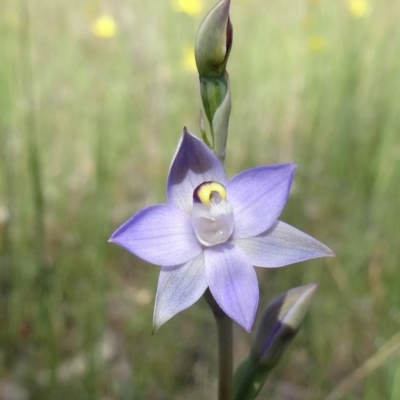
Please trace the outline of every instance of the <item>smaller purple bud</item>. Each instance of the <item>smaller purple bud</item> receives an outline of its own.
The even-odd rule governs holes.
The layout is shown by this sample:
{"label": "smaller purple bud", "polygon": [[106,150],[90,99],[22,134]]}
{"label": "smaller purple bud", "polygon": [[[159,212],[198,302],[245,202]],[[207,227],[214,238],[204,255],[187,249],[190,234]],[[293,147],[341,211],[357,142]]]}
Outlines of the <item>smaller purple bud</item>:
{"label": "smaller purple bud", "polygon": [[277,364],[286,348],[297,333],[300,327],[314,295],[319,285],[315,283],[294,288],[273,299],[268,305],[262,314],[259,326],[256,333],[251,350],[251,357],[261,365],[273,367]]}
{"label": "smaller purple bud", "polygon": [[269,373],[278,363],[282,355],[297,333],[301,325],[305,315],[309,307],[314,294],[318,288],[318,284],[314,283],[294,288],[273,299],[267,306],[262,315],[249,355],[238,368],[235,374],[233,389],[233,400],[251,400],[255,399],[263,386],[267,378]]}

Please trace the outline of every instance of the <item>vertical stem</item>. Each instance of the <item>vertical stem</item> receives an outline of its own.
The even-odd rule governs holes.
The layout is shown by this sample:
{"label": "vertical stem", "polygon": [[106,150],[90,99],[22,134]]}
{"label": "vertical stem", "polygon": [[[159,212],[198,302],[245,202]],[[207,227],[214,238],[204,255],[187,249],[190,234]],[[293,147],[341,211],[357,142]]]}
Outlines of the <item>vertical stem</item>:
{"label": "vertical stem", "polygon": [[233,324],[231,319],[225,314],[218,316],[214,314],[216,319],[218,333],[219,353],[219,379],[218,400],[231,400],[232,395],[233,365]]}
{"label": "vertical stem", "polygon": [[228,317],[215,301],[215,300],[208,288],[204,295],[205,298],[212,310],[217,324],[218,344],[219,383],[218,386],[218,400],[232,400],[233,366],[233,323],[230,317]]}
{"label": "vertical stem", "polygon": [[212,121],[212,129],[214,141],[214,152],[222,164],[224,164],[226,153],[226,148],[228,133],[229,122],[231,110],[231,95],[230,88],[229,77],[227,72],[225,72],[222,82],[224,83],[225,95],[214,114]]}
{"label": "vertical stem", "polygon": [[21,14],[21,21],[19,29],[19,44],[21,67],[22,89],[28,105],[28,109],[25,116],[26,136],[28,151],[28,166],[32,187],[32,198],[34,206],[35,218],[35,244],[38,263],[43,265],[44,253],[45,232],[44,223],[44,200],[43,195],[41,166],[38,146],[36,112],[36,108],[33,84],[31,36],[30,17],[29,13],[28,2],[24,1],[21,5],[20,16]]}

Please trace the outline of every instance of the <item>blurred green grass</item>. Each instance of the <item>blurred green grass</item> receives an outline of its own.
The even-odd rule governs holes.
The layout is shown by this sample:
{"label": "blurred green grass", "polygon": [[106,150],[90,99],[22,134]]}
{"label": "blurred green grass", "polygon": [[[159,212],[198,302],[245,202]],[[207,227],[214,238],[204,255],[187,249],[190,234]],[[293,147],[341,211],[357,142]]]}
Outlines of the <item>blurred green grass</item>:
{"label": "blurred green grass", "polygon": [[[197,75],[185,67],[184,50],[192,45],[200,20],[213,1],[203,1],[204,11],[197,18],[175,12],[169,1],[29,1],[0,1],[0,286],[0,399],[213,399],[216,385],[214,324],[206,305],[202,301],[174,318],[152,337],[151,320],[158,270],[106,242],[111,232],[136,210],[148,204],[163,201],[166,174],[183,126],[198,134],[199,97]],[[260,304],[293,286],[319,280],[321,286],[305,325],[285,359],[267,383],[268,399],[324,399],[337,385],[400,330],[399,227],[397,215],[400,204],[400,25],[400,5],[390,0],[369,2],[369,14],[358,18],[350,12],[349,2],[232,0],[231,16],[234,27],[234,44],[229,63],[233,100],[227,163],[228,174],[259,164],[293,161],[298,164],[294,185],[282,219],[328,244],[338,254],[335,259],[313,261],[276,270],[258,270],[262,294]],[[340,399],[380,399],[400,399],[399,360],[395,356],[358,380]],[[105,40],[94,36],[90,27],[102,12],[113,16],[117,25],[117,36]],[[235,358],[238,363],[247,351],[249,338],[237,328]]]}

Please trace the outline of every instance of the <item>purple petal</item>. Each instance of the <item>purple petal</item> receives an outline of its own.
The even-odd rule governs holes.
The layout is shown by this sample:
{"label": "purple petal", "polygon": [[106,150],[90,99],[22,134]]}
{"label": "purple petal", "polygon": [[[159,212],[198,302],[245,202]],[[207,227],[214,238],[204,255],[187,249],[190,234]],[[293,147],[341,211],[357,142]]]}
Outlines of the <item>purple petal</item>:
{"label": "purple petal", "polygon": [[113,233],[109,242],[114,242],[126,249],[137,256],[151,263],[166,266],[172,266],[182,264],[197,256],[202,250],[201,246],[196,237],[193,230],[190,216],[172,205],[162,204],[148,207],[138,212]]}
{"label": "purple petal", "polygon": [[204,257],[202,253],[186,264],[175,267],[163,267],[160,273],[157,292],[153,321],[153,331],[157,330],[160,326],[166,322],[176,314],[194,304],[204,293],[208,286],[205,275],[204,262]]}
{"label": "purple petal", "polygon": [[204,249],[206,275],[208,284],[211,292],[216,301],[225,313],[249,332],[253,323],[258,303],[259,295],[259,291],[257,277],[253,267],[244,253],[240,248],[229,243],[224,244]]}
{"label": "purple petal", "polygon": [[253,265],[264,267],[279,267],[310,259],[327,256],[334,256],[333,251],[323,244],[310,236],[285,223],[278,221],[268,230],[254,237],[243,239],[234,239],[234,243],[244,251]]}
{"label": "purple petal", "polygon": [[227,189],[228,199],[233,207],[235,222],[234,238],[244,238],[254,236],[263,232],[269,228],[274,224],[281,213],[286,203],[288,196],[295,168],[295,164],[279,164],[259,167],[247,170],[233,177],[227,184]]}
{"label": "purple petal", "polygon": [[227,178],[223,167],[216,156],[213,153],[203,142],[189,132],[185,128],[173,160],[170,169],[167,181],[167,196],[168,202],[174,204],[181,209],[187,212],[191,211],[194,190],[197,186],[206,181],[215,181],[225,185]]}

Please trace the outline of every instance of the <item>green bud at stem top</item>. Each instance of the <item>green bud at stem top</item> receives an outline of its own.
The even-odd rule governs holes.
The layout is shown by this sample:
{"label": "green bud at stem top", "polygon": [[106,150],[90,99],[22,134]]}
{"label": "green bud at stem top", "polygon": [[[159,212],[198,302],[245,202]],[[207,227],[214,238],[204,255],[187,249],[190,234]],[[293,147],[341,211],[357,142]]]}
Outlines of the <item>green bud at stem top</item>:
{"label": "green bud at stem top", "polygon": [[231,107],[231,96],[229,84],[229,78],[226,69],[227,62],[232,45],[232,25],[230,21],[229,14],[230,0],[220,0],[210,11],[201,23],[196,39],[195,46],[195,55],[200,81],[200,91],[205,114],[210,125],[211,135],[211,140],[208,140],[206,133],[202,129],[202,136],[205,141],[212,149],[223,164],[225,158],[227,137]]}
{"label": "green bud at stem top", "polygon": [[226,65],[232,44],[232,25],[230,21],[229,14],[230,0],[222,0],[211,9],[202,22],[198,31],[195,44],[195,56],[197,68],[200,76],[209,77],[215,77],[223,75],[225,71]]}

